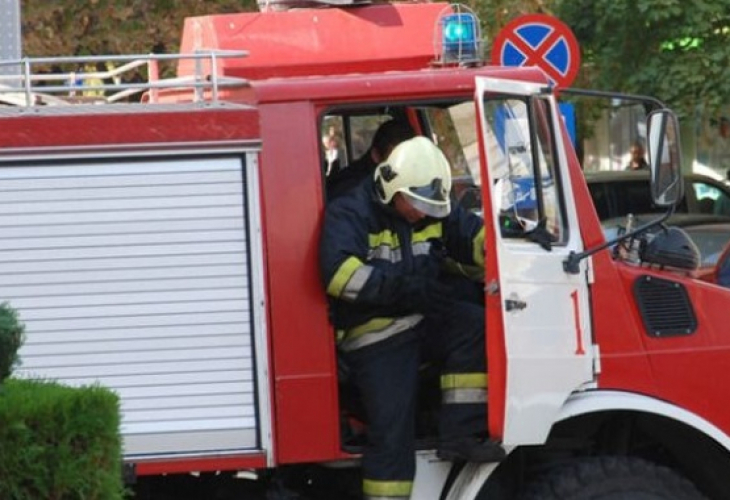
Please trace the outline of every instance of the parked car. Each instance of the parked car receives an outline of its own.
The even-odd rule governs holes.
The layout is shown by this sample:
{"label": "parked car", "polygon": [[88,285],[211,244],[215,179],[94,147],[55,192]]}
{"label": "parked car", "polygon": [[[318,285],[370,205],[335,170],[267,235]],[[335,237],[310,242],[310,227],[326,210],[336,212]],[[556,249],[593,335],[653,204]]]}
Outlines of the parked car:
{"label": "parked car", "polygon": [[[716,266],[721,256],[730,246],[730,217],[711,214],[679,213],[673,215],[664,223],[665,227],[680,227],[687,233],[699,252],[699,266],[694,272],[694,276],[707,281],[716,282]],[[613,239],[624,231],[627,220],[625,216],[602,221],[602,223],[607,240]],[[657,214],[642,214],[634,217],[634,228],[648,223],[657,218]],[[660,231],[661,227],[655,230]]]}
{"label": "parked car", "polygon": [[[609,172],[586,172],[585,176],[599,217],[602,221],[625,216],[630,213],[641,214],[662,213],[664,209],[654,206],[650,196],[649,171],[611,171]],[[708,214],[721,215],[730,217],[730,184],[711,177],[695,173],[685,174],[684,198],[676,209],[677,213]]]}

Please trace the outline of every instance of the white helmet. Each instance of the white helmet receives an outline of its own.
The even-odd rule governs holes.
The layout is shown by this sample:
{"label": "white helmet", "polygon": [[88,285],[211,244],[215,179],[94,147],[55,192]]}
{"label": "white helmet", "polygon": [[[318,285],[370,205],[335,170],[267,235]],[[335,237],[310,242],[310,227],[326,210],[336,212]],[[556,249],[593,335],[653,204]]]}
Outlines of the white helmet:
{"label": "white helmet", "polygon": [[386,160],[377,166],[374,176],[376,190],[381,202],[387,204],[391,202],[396,193],[402,193],[414,207],[428,216],[440,218],[446,217],[451,211],[449,196],[452,182],[449,162],[440,149],[426,137],[418,136],[401,143],[395,147]]}

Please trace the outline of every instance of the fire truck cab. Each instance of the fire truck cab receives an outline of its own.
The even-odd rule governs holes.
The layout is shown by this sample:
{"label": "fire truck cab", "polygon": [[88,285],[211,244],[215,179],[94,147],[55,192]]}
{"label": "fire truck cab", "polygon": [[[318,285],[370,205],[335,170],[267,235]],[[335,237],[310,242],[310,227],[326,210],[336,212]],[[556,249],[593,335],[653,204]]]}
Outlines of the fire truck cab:
{"label": "fire truck cab", "polygon": [[[118,95],[119,83],[96,84],[108,103],[0,108],[0,261],[2,298],[18,310],[27,332],[19,376],[44,376],[72,384],[101,383],[120,394],[126,470],[139,498],[358,498],[362,423],[349,401],[345,367],[338,363],[335,334],[319,274],[318,247],[330,176],[366,153],[377,125],[391,119],[407,120],[418,134],[431,138],[449,158],[454,179],[453,200],[485,218],[487,264],[480,282],[485,304],[489,392],[487,430],[509,453],[500,464],[466,464],[441,461],[427,444],[417,451],[418,468],[413,498],[463,500],[590,498],[722,498],[730,488],[730,413],[720,394],[729,381],[730,331],[724,318],[730,290],[692,278],[693,246],[680,231],[661,227],[661,221],[627,231],[618,242],[606,240],[559,110],[557,89],[540,69],[483,66],[477,23],[466,8],[440,3],[354,5],[324,8],[312,1],[308,7],[186,19],[180,56],[141,56],[153,76],[161,63],[177,61],[176,78],[129,85]],[[647,136],[654,202],[670,209],[681,196],[678,125],[672,112],[659,108],[648,115]],[[424,372],[423,443],[430,439],[429,412],[436,411]],[[144,88],[143,102],[116,102]],[[44,92],[67,92],[67,85],[45,85]]]}

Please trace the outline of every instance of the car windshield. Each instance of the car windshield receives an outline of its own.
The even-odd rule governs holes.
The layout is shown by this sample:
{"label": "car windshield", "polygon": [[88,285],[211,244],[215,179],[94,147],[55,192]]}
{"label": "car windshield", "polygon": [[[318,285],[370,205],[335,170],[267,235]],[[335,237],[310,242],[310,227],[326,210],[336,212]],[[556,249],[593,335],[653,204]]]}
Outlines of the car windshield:
{"label": "car windshield", "polygon": [[715,265],[722,252],[730,240],[730,223],[725,224],[718,224],[693,226],[689,226],[684,228],[698,248],[700,252],[702,266],[711,266]]}
{"label": "car windshield", "polygon": [[[666,212],[665,208],[654,206],[651,196],[649,176],[644,172],[596,172],[585,175],[588,185],[599,219],[602,221],[617,217],[624,217],[630,213],[635,215],[658,214]],[[685,178],[685,195],[675,209],[675,213],[680,213],[730,216],[730,183],[697,174],[688,174]]]}

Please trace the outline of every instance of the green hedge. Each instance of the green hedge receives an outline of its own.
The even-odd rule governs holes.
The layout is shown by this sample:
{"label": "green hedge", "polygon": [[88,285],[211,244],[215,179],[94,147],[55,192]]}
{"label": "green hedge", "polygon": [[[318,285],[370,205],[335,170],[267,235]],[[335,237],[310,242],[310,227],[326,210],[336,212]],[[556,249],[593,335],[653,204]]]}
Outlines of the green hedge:
{"label": "green hedge", "polygon": [[96,386],[73,388],[52,382],[32,380],[17,380],[10,378],[0,388],[0,500],[122,500],[124,492],[122,477],[119,398],[108,389]]}

